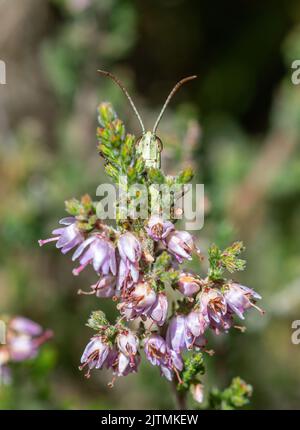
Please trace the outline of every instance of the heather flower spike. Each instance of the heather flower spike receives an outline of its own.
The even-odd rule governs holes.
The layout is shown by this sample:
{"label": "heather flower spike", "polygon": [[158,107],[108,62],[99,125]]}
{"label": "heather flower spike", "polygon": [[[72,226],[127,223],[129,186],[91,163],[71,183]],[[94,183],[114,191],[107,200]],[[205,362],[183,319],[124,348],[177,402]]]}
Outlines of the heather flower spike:
{"label": "heather flower spike", "polygon": [[[245,268],[245,262],[238,257],[243,250],[242,242],[236,242],[224,250],[219,249],[217,245],[212,245],[208,252],[208,272],[203,274],[204,268],[199,268],[199,250],[195,238],[187,231],[177,229],[175,214],[166,216],[161,209],[154,214],[146,207],[146,216],[121,216],[122,200],[116,200],[116,226],[107,225],[98,215],[96,209],[97,204],[86,194],[81,200],[72,199],[66,202],[66,209],[70,216],[61,220],[62,227],[53,231],[54,238],[39,241],[40,245],[53,241],[64,254],[73,249],[72,260],[78,262],[72,273],[77,276],[86,266],[92,267],[94,280],[89,291],[78,290],[80,295],[96,295],[100,300],[112,299],[119,313],[115,321],[109,321],[101,310],[93,312],[87,324],[95,332],[83,352],[80,369],[87,369],[86,376],[90,375],[90,370],[110,369],[112,373],[111,387],[118,377],[123,377],[138,371],[143,349],[148,362],[159,368],[162,375],[176,386],[177,398],[181,399],[191,393],[193,399],[200,404],[205,400],[201,376],[204,372],[204,352],[212,352],[207,349],[207,333],[220,334],[236,327],[235,320],[243,319],[250,308],[258,308],[256,302],[261,297],[254,291],[225,276]],[[99,126],[97,130],[98,149],[105,162],[105,171],[117,185],[121,178],[127,177],[127,185],[139,185],[149,190],[153,184],[178,184],[183,187],[192,177],[191,168],[174,177],[165,174],[160,168],[162,144],[155,132],[164,111],[173,95],[182,84],[196,76],[184,79],[177,84],[171,92],[151,132],[146,132],[141,118],[131,98],[122,83],[112,73],[98,71],[114,80],[126,95],[141,125],[143,135],[138,138],[126,133],[124,125],[109,102],[103,103],[98,107]],[[38,336],[39,327],[20,320],[13,322],[25,332],[27,337]],[[194,259],[199,273],[192,273],[182,266]],[[129,197],[129,203],[136,207],[142,204],[137,193]]]}

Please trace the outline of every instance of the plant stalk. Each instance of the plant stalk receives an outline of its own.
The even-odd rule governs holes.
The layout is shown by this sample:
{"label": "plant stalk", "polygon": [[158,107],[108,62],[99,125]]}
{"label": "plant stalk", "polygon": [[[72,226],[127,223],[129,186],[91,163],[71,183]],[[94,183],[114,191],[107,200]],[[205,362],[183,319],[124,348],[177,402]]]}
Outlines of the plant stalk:
{"label": "plant stalk", "polygon": [[187,410],[187,401],[186,396],[187,392],[185,391],[181,391],[177,390],[177,383],[174,379],[173,384],[173,390],[175,398],[176,406],[176,410]]}

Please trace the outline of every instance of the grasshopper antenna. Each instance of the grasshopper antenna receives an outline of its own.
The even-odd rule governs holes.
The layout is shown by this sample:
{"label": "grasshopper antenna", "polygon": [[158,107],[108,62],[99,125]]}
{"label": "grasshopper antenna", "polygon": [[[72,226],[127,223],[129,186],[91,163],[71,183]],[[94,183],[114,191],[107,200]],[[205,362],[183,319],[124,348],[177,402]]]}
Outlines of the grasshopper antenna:
{"label": "grasshopper antenna", "polygon": [[140,115],[134,103],[125,87],[119,79],[111,73],[107,71],[101,70],[97,70],[97,72],[103,75],[110,77],[121,89],[124,93],[128,100],[134,112],[140,123],[142,130],[143,135],[145,132],[145,128]]}
{"label": "grasshopper antenna", "polygon": [[198,77],[196,75],[192,75],[194,76],[191,76],[184,78],[177,83],[172,90],[168,96],[158,117],[153,128],[153,133],[155,136],[157,128],[161,119],[163,115],[165,110],[173,96],[183,84],[187,82],[196,78]]}

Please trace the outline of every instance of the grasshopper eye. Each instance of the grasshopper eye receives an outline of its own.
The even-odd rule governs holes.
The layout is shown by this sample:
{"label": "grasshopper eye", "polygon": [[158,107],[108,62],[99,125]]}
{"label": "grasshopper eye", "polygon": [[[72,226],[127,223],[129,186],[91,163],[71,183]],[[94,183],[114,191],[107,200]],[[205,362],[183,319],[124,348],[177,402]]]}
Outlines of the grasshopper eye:
{"label": "grasshopper eye", "polygon": [[156,136],[156,141],[157,147],[159,152],[162,152],[163,148],[163,144],[160,138]]}
{"label": "grasshopper eye", "polygon": [[142,138],[142,136],[141,136],[137,138],[136,141],[136,145],[140,145],[139,144]]}

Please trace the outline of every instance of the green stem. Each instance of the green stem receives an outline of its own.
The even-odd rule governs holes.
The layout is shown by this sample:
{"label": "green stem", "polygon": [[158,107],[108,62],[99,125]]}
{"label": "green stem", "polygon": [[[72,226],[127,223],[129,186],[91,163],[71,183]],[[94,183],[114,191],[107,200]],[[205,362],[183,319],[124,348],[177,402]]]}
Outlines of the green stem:
{"label": "green stem", "polygon": [[175,399],[176,405],[176,409],[179,410],[185,410],[189,409],[187,407],[186,396],[187,392],[185,391],[178,391],[177,388],[177,383],[174,379],[173,384],[173,388]]}

